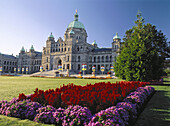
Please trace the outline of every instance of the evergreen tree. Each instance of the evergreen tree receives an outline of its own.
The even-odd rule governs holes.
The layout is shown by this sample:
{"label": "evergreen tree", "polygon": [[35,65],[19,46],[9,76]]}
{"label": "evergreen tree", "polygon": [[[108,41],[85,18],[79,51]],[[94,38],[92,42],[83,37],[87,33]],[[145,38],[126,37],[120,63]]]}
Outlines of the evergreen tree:
{"label": "evergreen tree", "polygon": [[150,24],[144,24],[144,20],[141,15],[141,13],[137,13],[137,19],[135,22],[136,26],[135,26],[131,29],[126,31],[123,46],[122,46],[120,55],[117,58],[115,64],[115,72],[116,76],[121,77],[119,78],[125,79],[129,81],[143,81],[158,80],[163,75],[163,71],[165,59],[167,57],[169,57],[169,52],[168,47],[167,40],[161,31],[157,31],[156,27]]}

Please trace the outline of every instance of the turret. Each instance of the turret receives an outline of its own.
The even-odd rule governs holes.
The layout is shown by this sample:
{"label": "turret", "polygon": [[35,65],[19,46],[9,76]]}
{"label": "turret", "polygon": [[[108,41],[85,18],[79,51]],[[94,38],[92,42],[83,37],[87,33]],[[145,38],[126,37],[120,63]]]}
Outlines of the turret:
{"label": "turret", "polygon": [[35,51],[33,45],[32,45],[30,49],[30,52],[34,52]]}
{"label": "turret", "polygon": [[112,48],[112,49],[114,52],[119,51],[121,45],[120,40],[121,42],[121,39],[116,31],[116,35],[113,37]]}
{"label": "turret", "polygon": [[93,41],[92,45],[94,48],[98,48],[97,45],[96,40],[94,40],[94,43]]}
{"label": "turret", "polygon": [[20,51],[20,53],[25,53],[25,50],[23,45],[22,48]]}

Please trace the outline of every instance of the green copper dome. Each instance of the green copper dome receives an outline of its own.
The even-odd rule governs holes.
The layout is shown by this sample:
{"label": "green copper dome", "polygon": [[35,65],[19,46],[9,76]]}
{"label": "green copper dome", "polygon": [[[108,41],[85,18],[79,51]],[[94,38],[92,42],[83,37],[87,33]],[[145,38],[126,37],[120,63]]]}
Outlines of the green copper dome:
{"label": "green copper dome", "polygon": [[69,24],[67,28],[80,28],[85,29],[84,25],[80,22],[79,23],[78,18],[77,9],[76,12],[74,16],[74,21],[73,21]]}
{"label": "green copper dome", "polygon": [[33,44],[30,49],[30,50],[34,51],[34,49]]}
{"label": "green copper dome", "polygon": [[25,50],[23,46],[21,50],[23,52],[25,52]]}
{"label": "green copper dome", "polygon": [[116,31],[116,36],[113,37],[113,39],[121,39]]}
{"label": "green copper dome", "polygon": [[52,38],[54,38],[53,34],[52,36],[52,31],[49,37]]}
{"label": "green copper dome", "polygon": [[97,44],[95,39],[93,43],[92,44],[92,45],[96,45]]}

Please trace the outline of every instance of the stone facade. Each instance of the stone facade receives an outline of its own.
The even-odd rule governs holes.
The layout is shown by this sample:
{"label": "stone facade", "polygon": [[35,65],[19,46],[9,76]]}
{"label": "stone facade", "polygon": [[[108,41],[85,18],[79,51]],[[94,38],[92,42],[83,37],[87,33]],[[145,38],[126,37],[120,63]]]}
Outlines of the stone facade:
{"label": "stone facade", "polygon": [[58,65],[61,64],[62,66],[62,71],[69,71],[74,73],[78,73],[82,68],[82,64],[87,64],[87,68],[86,73],[91,73],[92,71],[92,66],[96,66],[96,73],[101,73],[100,68],[101,70],[101,66],[105,66],[105,73],[109,71],[111,66],[113,66],[113,62],[118,54],[119,54],[121,44],[121,40],[117,33],[116,32],[116,36],[113,37],[113,42],[111,42],[112,46],[109,48],[99,48],[95,40],[92,44],[87,43],[87,33],[85,28],[83,24],[79,21],[78,20],[78,16],[77,11],[74,17],[74,21],[71,22],[68,26],[65,32],[64,37],[64,41],[60,36],[57,41],[51,33],[46,42],[46,46],[43,49],[42,53],[34,50],[33,46],[31,47],[29,51],[25,51],[24,46],[21,50],[18,57],[17,58],[13,56],[0,54],[0,66],[3,66],[3,71],[6,72],[12,72],[14,71],[14,67],[16,67],[18,71],[18,73],[32,73],[40,71],[40,67],[42,64],[44,72],[45,71],[52,70],[56,70],[58,69]]}
{"label": "stone facade", "polygon": [[0,53],[0,67],[2,67],[2,73],[13,73],[14,72],[14,68],[18,67],[17,66],[17,58],[12,55],[9,55]]}
{"label": "stone facade", "polygon": [[26,52],[23,46],[21,50],[21,52],[20,50],[18,61],[18,73],[24,73],[25,75],[25,73],[29,74],[27,73],[31,74],[29,73],[39,72],[42,58],[42,53],[40,52],[35,51],[32,45],[30,49],[27,53],[27,50]]}
{"label": "stone facade", "polygon": [[92,69],[92,66],[96,66],[96,72],[101,74],[100,70],[101,66],[105,66],[105,72],[107,72],[110,70],[110,66],[113,66],[113,62],[118,54],[119,49],[121,45],[120,38],[116,32],[116,36],[113,38],[112,47],[110,48],[98,48],[98,47],[95,41],[91,44],[87,43],[87,33],[84,26],[81,22],[78,21],[78,16],[77,11],[74,17],[74,21],[71,22],[68,26],[65,32],[64,37],[64,41],[60,36],[56,42],[55,39],[51,32],[51,34],[48,38],[46,42],[46,47],[43,47],[42,58],[42,65],[44,70],[49,70],[58,69],[58,65],[62,63],[62,68],[64,72],[68,69],[73,72],[77,73],[81,70],[82,64],[87,64],[87,69],[86,73],[91,73]]}

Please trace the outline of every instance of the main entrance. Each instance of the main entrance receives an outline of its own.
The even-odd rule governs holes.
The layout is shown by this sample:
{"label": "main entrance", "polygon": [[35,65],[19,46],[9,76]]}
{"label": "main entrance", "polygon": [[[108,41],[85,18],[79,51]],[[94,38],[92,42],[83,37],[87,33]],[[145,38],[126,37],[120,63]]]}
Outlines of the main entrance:
{"label": "main entrance", "polygon": [[54,70],[57,70],[58,69],[58,65],[62,65],[62,60],[58,57],[56,58],[55,58],[54,62],[53,66],[54,64]]}

